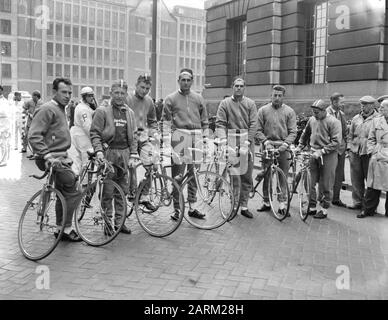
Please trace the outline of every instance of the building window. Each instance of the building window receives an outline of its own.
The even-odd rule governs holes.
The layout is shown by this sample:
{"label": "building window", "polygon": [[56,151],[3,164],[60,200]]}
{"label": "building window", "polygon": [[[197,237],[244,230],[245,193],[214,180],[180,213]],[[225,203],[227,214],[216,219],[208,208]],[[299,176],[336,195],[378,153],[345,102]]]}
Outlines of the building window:
{"label": "building window", "polygon": [[89,60],[93,62],[94,62],[95,58],[95,48],[93,47],[89,47]]}
{"label": "building window", "polygon": [[93,28],[89,28],[89,41],[94,41],[95,39],[95,29]]}
{"label": "building window", "polygon": [[11,49],[11,42],[7,42],[1,41],[0,46],[0,48],[3,52],[3,56],[5,56],[10,57],[12,52]]}
{"label": "building window", "polygon": [[47,32],[47,36],[53,36],[54,34],[54,25],[51,21],[49,24],[49,26]]}
{"label": "building window", "polygon": [[105,49],[104,52],[104,59],[105,63],[109,63],[110,61],[110,51],[109,49]]}
{"label": "building window", "polygon": [[71,69],[70,65],[64,65],[64,77],[69,78],[71,77]]}
{"label": "building window", "polygon": [[11,21],[9,20],[0,19],[0,34],[5,34],[10,35],[11,33]]}
{"label": "building window", "polygon": [[82,59],[86,60],[87,58],[87,47],[82,46],[81,49],[81,59]]}
{"label": "building window", "polygon": [[87,23],[88,13],[88,8],[86,7],[82,7],[81,12],[81,21],[84,25],[85,24]]}
{"label": "building window", "polygon": [[0,0],[0,11],[3,12],[11,12],[11,0]]}
{"label": "building window", "polygon": [[106,68],[104,68],[104,79],[105,81],[109,81],[110,79],[110,69]]}
{"label": "building window", "polygon": [[119,79],[124,79],[124,70],[120,69],[119,72]]}
{"label": "building window", "polygon": [[5,78],[12,78],[12,71],[11,64],[2,64],[2,77]]}
{"label": "building window", "polygon": [[94,79],[95,75],[95,71],[94,67],[89,67],[89,79]]}
{"label": "building window", "polygon": [[73,29],[73,38],[78,40],[79,38],[79,28],[78,26],[74,26]]}
{"label": "building window", "polygon": [[135,24],[135,32],[138,33],[145,33],[145,26],[146,20],[144,18],[140,17],[136,17]]}
{"label": "building window", "polygon": [[56,4],[56,20],[62,20],[63,18],[63,3],[61,3],[57,1]]}
{"label": "building window", "polygon": [[56,26],[56,36],[58,39],[62,39],[62,24],[57,23]]}
{"label": "building window", "polygon": [[81,27],[81,40],[85,42],[87,41],[87,27]]}
{"label": "building window", "polygon": [[102,52],[102,48],[97,48],[97,61],[100,62],[102,61],[102,57],[103,53]]}
{"label": "building window", "polygon": [[73,45],[73,58],[75,59],[79,59],[79,46],[77,45]]}
{"label": "building window", "polygon": [[102,68],[101,67],[97,67],[97,78],[98,80],[102,80]]}
{"label": "building window", "polygon": [[70,58],[71,56],[71,46],[67,44],[65,44],[64,47],[64,54],[65,58]]}
{"label": "building window", "polygon": [[56,56],[57,58],[61,58],[62,56],[62,44],[56,44]]}
{"label": "building window", "polygon": [[47,63],[47,76],[54,76],[54,67],[52,63]]}
{"label": "building window", "polygon": [[71,26],[69,25],[65,25],[64,30],[64,34],[65,38],[71,38]]}
{"label": "building window", "polygon": [[73,78],[74,78],[78,79],[79,77],[79,67],[75,65],[73,65]]}
{"label": "building window", "polygon": [[119,24],[119,16],[117,12],[113,12],[112,15],[112,27],[113,29],[117,29]]}
{"label": "building window", "polygon": [[103,30],[101,29],[97,29],[97,40],[98,42],[102,42],[103,40]]}
{"label": "building window", "polygon": [[306,35],[305,67],[305,83],[326,83],[327,46],[328,28],[328,1],[317,4],[311,3],[306,3],[306,23],[305,27]]}
{"label": "building window", "polygon": [[60,64],[56,64],[55,71],[55,76],[58,77],[62,77],[62,65]]}
{"label": "building window", "polygon": [[89,11],[89,24],[94,25],[95,25],[95,12],[96,12],[94,8],[90,8]]}
{"label": "building window", "polygon": [[73,22],[75,23],[79,23],[80,13],[80,7],[78,5],[74,5],[73,8]]}
{"label": "building window", "polygon": [[112,69],[112,79],[118,79],[117,74],[117,70],[116,69]]}
{"label": "building window", "polygon": [[66,2],[65,7],[65,21],[69,22],[70,20],[71,22],[71,4],[67,4]]}
{"label": "building window", "polygon": [[245,76],[246,74],[246,51],[247,29],[247,22],[245,16],[244,19],[231,20],[232,40],[232,56],[231,54],[232,60],[232,78],[238,75]]}
{"label": "building window", "polygon": [[103,26],[103,10],[101,9],[100,8],[97,12],[97,25],[99,26]]}
{"label": "building window", "polygon": [[105,19],[104,17],[105,26],[106,28],[110,28],[110,11],[105,11]]}
{"label": "building window", "polygon": [[82,66],[81,69],[81,77],[82,79],[86,79],[87,77],[87,68],[86,66]]}
{"label": "building window", "polygon": [[47,56],[52,57],[54,56],[54,47],[52,42],[48,42],[47,45]]}

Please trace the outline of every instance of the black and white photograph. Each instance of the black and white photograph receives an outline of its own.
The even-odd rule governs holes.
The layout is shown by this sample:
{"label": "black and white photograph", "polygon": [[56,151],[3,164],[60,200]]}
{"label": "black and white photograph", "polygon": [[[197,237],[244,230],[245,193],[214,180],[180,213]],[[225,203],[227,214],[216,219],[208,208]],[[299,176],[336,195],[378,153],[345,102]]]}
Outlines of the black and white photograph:
{"label": "black and white photograph", "polygon": [[388,300],[388,0],[0,0],[0,300],[113,300],[138,301],[136,312],[146,318],[228,317],[245,320],[255,309],[252,304],[264,300]]}

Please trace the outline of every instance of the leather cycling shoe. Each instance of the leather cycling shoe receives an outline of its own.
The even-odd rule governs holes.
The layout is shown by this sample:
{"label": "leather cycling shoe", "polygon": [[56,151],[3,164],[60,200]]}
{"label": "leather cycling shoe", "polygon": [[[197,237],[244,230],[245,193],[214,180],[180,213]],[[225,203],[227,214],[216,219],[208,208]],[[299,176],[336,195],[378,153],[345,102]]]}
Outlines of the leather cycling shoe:
{"label": "leather cycling shoe", "polygon": [[270,211],[271,209],[271,207],[265,204],[264,204],[259,208],[256,210],[259,212]]}
{"label": "leather cycling shoe", "polygon": [[366,211],[361,211],[361,213],[357,215],[357,218],[361,218],[359,219],[365,218],[371,216],[375,215],[374,214],[370,214],[365,212]]}
{"label": "leather cycling shoe", "polygon": [[340,200],[335,200],[337,201],[333,201],[332,204],[336,206],[343,207],[347,208],[347,205]]}
{"label": "leather cycling shoe", "polygon": [[79,242],[83,241],[81,237],[73,230],[68,234],[64,233],[63,234],[61,239],[62,241],[75,242]]}
{"label": "leather cycling shoe", "polygon": [[205,218],[205,214],[200,213],[199,211],[195,209],[196,210],[190,211],[189,210],[188,215],[193,218],[199,219],[203,219]]}
{"label": "leather cycling shoe", "polygon": [[[121,229],[120,232],[126,234],[131,234],[131,230],[124,224]],[[116,230],[118,229],[116,228],[115,228]]]}
{"label": "leather cycling shoe", "polygon": [[171,219],[175,221],[178,221],[180,218],[180,212],[179,210],[175,210],[173,215],[171,215]]}
{"label": "leather cycling shoe", "polygon": [[156,211],[157,209],[150,201],[146,200],[142,201],[140,201],[140,204],[144,206],[147,210],[152,211]]}
{"label": "leather cycling shoe", "polygon": [[241,210],[241,215],[242,215],[247,218],[251,219],[253,218],[253,214],[248,210]]}
{"label": "leather cycling shoe", "polygon": [[358,210],[362,209],[362,205],[361,204],[357,205],[351,204],[353,205],[348,205],[347,208],[353,210]]}

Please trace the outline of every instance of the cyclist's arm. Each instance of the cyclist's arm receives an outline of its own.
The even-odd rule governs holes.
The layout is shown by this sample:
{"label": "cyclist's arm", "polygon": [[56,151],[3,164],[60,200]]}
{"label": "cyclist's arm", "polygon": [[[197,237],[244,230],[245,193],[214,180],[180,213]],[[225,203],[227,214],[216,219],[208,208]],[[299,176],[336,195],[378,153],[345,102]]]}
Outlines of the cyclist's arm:
{"label": "cyclist's arm", "polygon": [[255,138],[258,143],[264,143],[267,139],[267,138],[264,133],[264,116],[263,107],[258,110],[257,123],[257,130]]}
{"label": "cyclist's arm", "polygon": [[227,114],[227,110],[222,100],[218,108],[216,119],[216,137],[221,140],[226,139],[227,137],[227,118],[228,120]]}
{"label": "cyclist's arm", "polygon": [[92,122],[90,130],[90,136],[91,142],[95,152],[102,152],[104,151],[103,144],[102,133],[105,127],[105,111],[101,108],[100,108],[95,111]]}
{"label": "cyclist's arm", "polygon": [[258,119],[257,108],[255,104],[253,103],[252,103],[249,114],[249,123],[248,140],[252,146],[253,142],[254,143],[255,136],[258,128]]}
{"label": "cyclist's arm", "polygon": [[288,116],[287,119],[287,125],[288,135],[284,142],[288,144],[289,147],[295,140],[297,136],[297,126],[296,115],[294,111],[292,110]]}
{"label": "cyclist's arm", "polygon": [[305,148],[307,145],[310,139],[312,131],[311,130],[311,120],[310,118],[306,125],[300,138],[298,148],[301,149]]}
{"label": "cyclist's arm", "polygon": [[48,131],[55,115],[52,110],[46,108],[45,110],[41,109],[40,112],[37,112],[31,123],[28,135],[28,139],[31,146],[34,152],[39,156],[45,158],[50,152],[48,147],[45,142],[44,138]]}
{"label": "cyclist's arm", "polygon": [[158,131],[158,124],[156,114],[156,109],[153,103],[150,103],[149,112],[148,110],[147,119],[147,123],[149,130],[149,135],[152,136]]}

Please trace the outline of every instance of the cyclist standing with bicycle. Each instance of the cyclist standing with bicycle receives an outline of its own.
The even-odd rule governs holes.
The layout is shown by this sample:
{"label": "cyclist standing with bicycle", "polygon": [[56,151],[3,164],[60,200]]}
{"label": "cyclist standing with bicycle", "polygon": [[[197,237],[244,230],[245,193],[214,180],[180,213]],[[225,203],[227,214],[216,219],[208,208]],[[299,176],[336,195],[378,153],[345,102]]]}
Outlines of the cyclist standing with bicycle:
{"label": "cyclist standing with bicycle", "polygon": [[[77,182],[76,177],[71,168],[72,160],[67,156],[67,152],[71,145],[70,132],[68,128],[65,111],[65,106],[69,103],[72,92],[72,84],[69,79],[61,78],[56,78],[53,83],[53,90],[54,94],[53,99],[40,107],[36,112],[31,124],[28,136],[29,142],[34,152],[37,156],[36,160],[36,164],[40,170],[45,171],[48,166],[52,166],[54,171],[55,179],[55,186],[62,194],[66,200],[67,210],[67,215],[65,223],[65,227],[62,239],[73,242],[78,242],[82,240],[72,227],[73,214],[81,198],[81,194],[77,187]],[[62,224],[62,206],[57,199],[56,212],[56,223],[59,231]],[[59,236],[57,231],[54,235]]]}
{"label": "cyclist standing with bicycle", "polygon": [[[137,141],[138,151],[142,165],[146,168],[152,165],[152,158],[149,153],[153,154],[154,145],[149,141],[150,137],[155,137],[158,131],[158,127],[155,107],[153,101],[148,95],[152,85],[152,81],[150,75],[140,75],[137,80],[135,92],[129,94],[127,99],[128,105],[134,113],[137,126],[137,131],[135,133]],[[137,181],[136,169],[132,167],[130,170],[130,186],[129,194],[130,198],[134,199],[136,194],[136,190],[138,186]],[[144,205],[148,210],[153,211],[157,208],[147,199],[147,194],[143,194],[140,200],[140,204]]]}
{"label": "cyclist standing with bicycle", "polygon": [[[272,90],[272,102],[262,107],[258,111],[258,130],[255,139],[267,149],[272,149],[278,146],[279,155],[278,160],[280,168],[287,178],[290,165],[289,157],[290,158],[288,150],[291,144],[293,144],[297,135],[296,115],[294,110],[283,102],[286,90],[282,85],[275,85]],[[268,186],[269,180],[267,176],[265,176],[263,184],[263,205],[258,210],[259,212],[268,211],[271,209],[269,201]],[[287,204],[282,202],[280,208],[282,210],[286,208]]]}
{"label": "cyclist standing with bicycle", "polygon": [[[187,165],[187,170],[193,174],[192,166],[194,166],[189,148],[195,148],[196,143],[201,141],[202,138],[207,136],[207,132],[209,127],[207,111],[205,102],[202,96],[192,91],[191,87],[193,83],[193,70],[186,68],[181,70],[178,81],[180,88],[177,92],[170,94],[165,100],[162,118],[163,120],[171,123],[172,138],[171,139],[171,145],[174,150],[179,156],[183,157],[183,164],[174,162],[172,166],[172,177],[178,180],[179,185],[179,177],[183,176]],[[198,219],[205,219],[205,214],[191,207],[196,201],[197,187],[195,179],[191,179],[188,188],[189,216]],[[174,192],[174,203],[175,213],[170,217],[175,221],[179,220],[180,212],[177,192]]]}
{"label": "cyclist standing with bicycle", "polygon": [[[238,147],[240,151],[240,162],[234,166],[235,170],[231,170],[231,178],[234,192],[240,194],[238,199],[241,209],[241,215],[249,218],[253,218],[252,214],[248,209],[248,203],[249,193],[252,187],[253,155],[254,140],[257,129],[257,108],[254,101],[244,96],[245,88],[245,80],[240,77],[236,77],[233,83],[233,95],[224,99],[219,106],[216,119],[216,134],[219,139],[228,139],[228,145],[234,147]],[[252,151],[243,153],[243,145],[247,145],[245,149],[249,149]]]}
{"label": "cyclist standing with bicycle", "polygon": [[[98,160],[102,161],[105,157],[115,168],[114,173],[109,173],[108,178],[119,184],[125,194],[129,191],[128,180],[128,167],[133,165],[133,160],[137,155],[137,141],[135,135],[137,128],[134,112],[129,108],[126,102],[128,87],[127,83],[121,80],[112,84],[111,91],[111,99],[109,105],[97,109],[94,115],[90,131],[91,141]],[[111,199],[115,197],[116,214],[115,219],[117,224],[121,221],[126,205],[121,199],[113,194],[113,190],[104,191],[102,203],[112,215],[112,204]],[[131,230],[124,224],[121,230],[122,233],[131,234]]]}
{"label": "cyclist standing with bicycle", "polygon": [[[310,162],[311,183],[310,200],[310,215],[317,219],[323,219],[327,217],[327,211],[330,205],[333,194],[333,188],[335,179],[335,175],[338,159],[338,151],[342,138],[342,133],[341,122],[333,116],[327,113],[326,108],[327,106],[323,100],[316,100],[311,106],[314,116],[310,118],[302,135],[298,146],[296,152],[298,152],[310,143],[312,154]],[[318,191],[319,195],[317,199],[315,187],[319,183]],[[317,200],[319,204],[317,209]]]}

